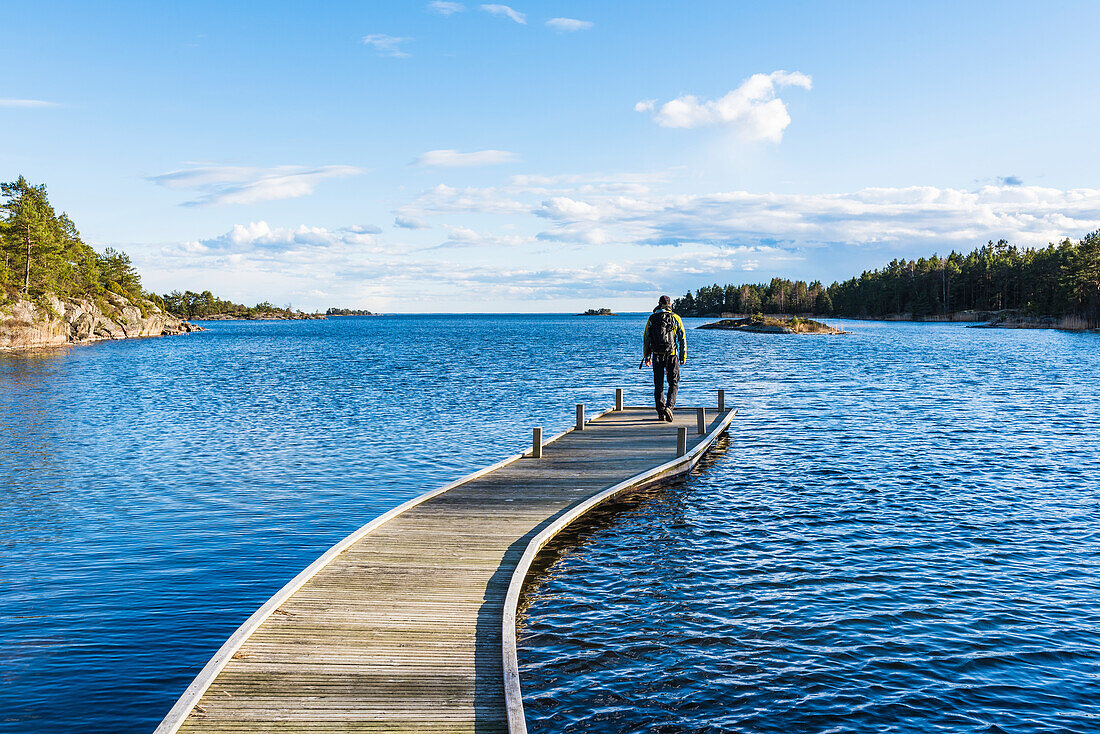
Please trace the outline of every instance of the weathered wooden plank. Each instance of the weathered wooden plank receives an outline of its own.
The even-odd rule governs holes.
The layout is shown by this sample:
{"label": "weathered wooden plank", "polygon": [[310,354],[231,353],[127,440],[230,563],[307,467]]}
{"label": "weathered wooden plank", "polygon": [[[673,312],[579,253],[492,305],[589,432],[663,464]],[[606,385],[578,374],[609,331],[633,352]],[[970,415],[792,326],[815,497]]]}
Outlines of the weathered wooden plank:
{"label": "weathered wooden plank", "polygon": [[611,488],[627,485],[636,478],[687,470],[732,417],[720,412],[704,436],[687,439],[684,459],[676,462],[678,429],[696,427],[697,411],[683,409],[672,424],[657,421],[651,409],[623,408],[619,394],[615,411],[586,420],[578,410],[578,429],[542,443],[542,458],[517,456],[471,478],[421,498],[371,526],[335,551],[256,622],[183,710],[185,715],[164,720],[158,732],[375,732],[506,731],[519,685],[507,652],[514,649],[514,608],[509,607],[518,568],[532,555],[531,544]]}

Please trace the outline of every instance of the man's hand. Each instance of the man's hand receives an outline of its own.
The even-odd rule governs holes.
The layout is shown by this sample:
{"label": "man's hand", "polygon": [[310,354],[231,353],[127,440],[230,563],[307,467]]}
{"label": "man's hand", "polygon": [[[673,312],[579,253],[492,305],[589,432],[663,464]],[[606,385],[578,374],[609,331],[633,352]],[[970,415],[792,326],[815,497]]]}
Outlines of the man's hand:
{"label": "man's hand", "polygon": [[686,357],[681,357],[679,360],[679,362],[681,366],[685,365],[686,361]]}
{"label": "man's hand", "polygon": [[644,364],[647,368],[651,366],[651,358],[648,357],[644,359]]}

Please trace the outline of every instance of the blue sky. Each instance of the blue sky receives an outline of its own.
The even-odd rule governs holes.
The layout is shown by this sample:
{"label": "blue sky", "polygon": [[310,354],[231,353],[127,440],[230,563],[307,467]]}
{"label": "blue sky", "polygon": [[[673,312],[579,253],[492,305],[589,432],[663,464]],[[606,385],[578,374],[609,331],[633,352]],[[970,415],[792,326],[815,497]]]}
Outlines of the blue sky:
{"label": "blue sky", "polygon": [[620,310],[645,309],[661,291],[676,294],[705,283],[767,280],[773,276],[837,280],[898,257],[972,248],[993,237],[1033,246],[1100,228],[1100,147],[1096,143],[1100,59],[1093,50],[1100,5],[1096,3],[606,3],[290,3],[26,3],[5,8],[4,42],[9,71],[0,84],[0,174],[48,184],[53,202],[72,216],[88,242],[129,251],[153,290],[210,288],[224,297],[314,308],[354,306],[390,311],[564,311],[605,304]]}

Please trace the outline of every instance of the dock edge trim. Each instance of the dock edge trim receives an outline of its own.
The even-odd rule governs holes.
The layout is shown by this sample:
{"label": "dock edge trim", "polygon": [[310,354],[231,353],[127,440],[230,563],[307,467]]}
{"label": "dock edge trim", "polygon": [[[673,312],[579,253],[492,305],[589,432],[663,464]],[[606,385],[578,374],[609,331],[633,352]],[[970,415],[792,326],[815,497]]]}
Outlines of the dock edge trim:
{"label": "dock edge trim", "polygon": [[[516,629],[516,618],[525,580],[536,557],[543,547],[569,525],[594,508],[621,493],[670,476],[688,473],[713,446],[718,437],[726,431],[737,413],[737,409],[729,409],[726,413],[694,448],[684,455],[618,483],[577,505],[548,526],[528,544],[511,577],[504,605],[502,627],[502,645],[504,692],[509,734],[527,734],[518,665]],[[625,410],[641,406],[624,406]]]}
{"label": "dock edge trim", "polygon": [[[248,639],[276,610],[313,577],[349,547],[390,520],[426,501],[530,455],[530,451],[524,451],[462,477],[446,485],[418,496],[390,510],[364,525],[334,545],[287,583],[239,626],[201,670],[155,729],[153,734],[175,734],[191,713],[196,705],[232,657]],[[544,441],[544,446],[554,442],[577,429],[573,427],[559,433]],[[585,422],[595,420],[616,411],[613,407],[589,418]]]}

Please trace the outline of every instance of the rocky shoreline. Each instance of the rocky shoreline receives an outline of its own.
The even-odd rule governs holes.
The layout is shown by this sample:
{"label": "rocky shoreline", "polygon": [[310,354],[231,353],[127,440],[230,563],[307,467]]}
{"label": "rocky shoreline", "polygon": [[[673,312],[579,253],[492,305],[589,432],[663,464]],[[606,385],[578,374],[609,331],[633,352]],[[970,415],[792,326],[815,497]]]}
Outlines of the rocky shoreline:
{"label": "rocky shoreline", "polygon": [[205,315],[194,319],[198,321],[254,320],[326,320],[326,314],[310,314],[298,312],[285,313],[271,312],[259,312],[257,313],[226,313]]}
{"label": "rocky shoreline", "polygon": [[871,317],[846,315],[840,318],[857,320],[899,322],[932,323],[967,323],[969,328],[1045,329],[1052,329],[1074,331],[1085,331],[1092,328],[1084,317],[1073,315],[1030,315],[1017,310],[999,310],[997,311],[961,311],[943,315],[914,316],[913,314],[895,314]]}
{"label": "rocky shoreline", "polygon": [[0,308],[0,351],[9,351],[76,344],[130,338],[177,335],[204,329],[165,312],[149,299],[138,304],[118,294],[107,292],[104,297],[93,300],[85,298],[59,298],[49,293],[38,301],[20,300]]}
{"label": "rocky shoreline", "polygon": [[1033,316],[1010,312],[995,313],[986,323],[976,323],[968,325],[968,328],[1011,329],[1050,329],[1070,331],[1086,331],[1090,328],[1088,323],[1084,318],[1075,315],[1061,316]]}

